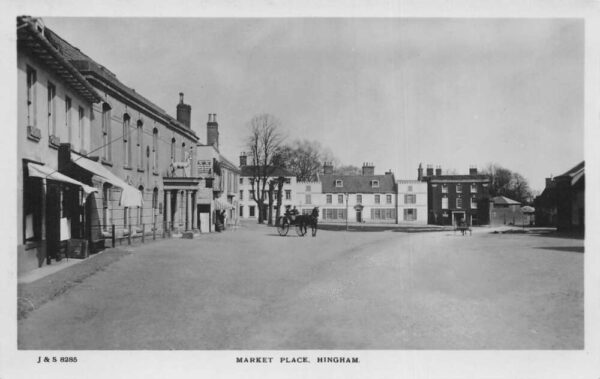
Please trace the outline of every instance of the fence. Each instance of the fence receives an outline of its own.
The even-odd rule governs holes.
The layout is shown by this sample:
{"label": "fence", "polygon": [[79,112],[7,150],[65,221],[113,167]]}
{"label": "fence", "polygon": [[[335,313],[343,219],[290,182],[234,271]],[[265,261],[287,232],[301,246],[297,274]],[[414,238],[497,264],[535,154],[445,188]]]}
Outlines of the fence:
{"label": "fence", "polygon": [[96,252],[108,247],[113,247],[124,245],[130,245],[133,243],[144,243],[158,239],[172,238],[173,226],[171,222],[165,222],[160,223],[132,225],[127,229],[115,224],[105,225],[95,225],[91,227],[91,252]]}

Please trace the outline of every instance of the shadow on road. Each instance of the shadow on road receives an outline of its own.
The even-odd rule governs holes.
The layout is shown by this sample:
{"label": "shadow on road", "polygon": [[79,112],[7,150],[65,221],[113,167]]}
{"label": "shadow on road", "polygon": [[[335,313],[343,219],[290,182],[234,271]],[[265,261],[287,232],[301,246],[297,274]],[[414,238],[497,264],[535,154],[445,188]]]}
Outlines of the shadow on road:
{"label": "shadow on road", "polygon": [[536,249],[551,250],[555,251],[568,252],[580,253],[584,253],[584,246],[554,246],[552,247],[536,247]]}

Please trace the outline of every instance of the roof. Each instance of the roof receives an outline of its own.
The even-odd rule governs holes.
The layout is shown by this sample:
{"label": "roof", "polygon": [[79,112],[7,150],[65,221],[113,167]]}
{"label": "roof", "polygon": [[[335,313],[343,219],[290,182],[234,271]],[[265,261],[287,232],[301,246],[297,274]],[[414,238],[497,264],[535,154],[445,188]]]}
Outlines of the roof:
{"label": "roof", "polygon": [[[321,178],[323,193],[376,193],[395,192],[395,181],[393,175],[323,175]],[[342,180],[344,186],[340,187],[335,187],[336,180]],[[374,179],[379,181],[379,187],[372,187],[371,183]]]}
{"label": "roof", "polygon": [[[295,177],[295,174],[284,168],[276,167],[269,166],[267,169],[268,177],[280,177],[278,176],[287,177]],[[262,167],[249,165],[241,167],[241,177],[254,177],[257,169],[262,169]]]}
{"label": "roof", "polygon": [[417,180],[407,180],[401,179],[396,181],[399,184],[415,184],[424,183],[424,182]]}
{"label": "roof", "polygon": [[521,203],[519,202],[503,196],[497,196],[492,198],[492,202],[497,205],[520,205]]}
{"label": "roof", "polygon": [[139,106],[145,108],[156,116],[163,119],[166,123],[172,126],[180,132],[187,134],[193,139],[198,140],[196,133],[173,117],[160,107],[121,82],[116,75],[72,45],[50,29],[45,29],[47,38],[65,60],[67,60],[89,81],[98,82],[106,86],[119,93],[129,101],[135,102]]}
{"label": "roof", "polygon": [[241,172],[239,168],[234,164],[226,158],[226,157],[219,153],[220,161],[223,167],[235,173],[239,173]]}
{"label": "roof", "polygon": [[584,171],[585,165],[585,161],[583,161],[581,162],[561,175],[558,176],[568,176],[573,177],[580,173],[580,172]]}
{"label": "roof", "polygon": [[446,183],[455,182],[489,182],[491,178],[487,175],[478,174],[474,175],[470,175],[464,174],[466,175],[454,175],[424,176],[422,181],[428,181],[432,183],[439,183],[448,182]]}
{"label": "roof", "polygon": [[582,162],[578,164],[563,174],[555,178],[555,180],[570,180],[570,184],[573,185],[577,184],[584,177],[585,173],[585,165],[583,160]]}
{"label": "roof", "polygon": [[28,52],[44,64],[70,87],[85,99],[92,103],[99,102],[103,99],[71,62],[69,62],[51,42],[49,29],[42,27],[35,18],[28,17],[17,17],[17,44],[18,48]]}

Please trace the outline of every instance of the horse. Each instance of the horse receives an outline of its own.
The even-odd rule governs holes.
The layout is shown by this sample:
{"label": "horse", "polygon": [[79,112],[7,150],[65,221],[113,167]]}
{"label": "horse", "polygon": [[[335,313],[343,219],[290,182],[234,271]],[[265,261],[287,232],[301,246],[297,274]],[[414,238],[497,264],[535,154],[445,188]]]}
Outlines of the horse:
{"label": "horse", "polygon": [[300,215],[296,216],[295,222],[301,229],[304,236],[307,232],[307,227],[310,226],[312,231],[312,236],[315,237],[317,232],[317,226],[319,214],[319,210],[318,207],[314,207],[310,215]]}

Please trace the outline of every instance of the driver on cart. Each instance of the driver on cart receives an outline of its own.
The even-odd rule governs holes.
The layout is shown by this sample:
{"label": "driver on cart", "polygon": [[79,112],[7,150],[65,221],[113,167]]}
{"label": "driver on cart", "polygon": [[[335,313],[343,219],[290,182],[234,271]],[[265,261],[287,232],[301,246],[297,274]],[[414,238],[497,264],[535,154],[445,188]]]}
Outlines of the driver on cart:
{"label": "driver on cart", "polygon": [[295,221],[296,217],[298,214],[299,213],[297,209],[296,210],[296,206],[294,206],[292,210],[290,212],[291,217],[292,221]]}

